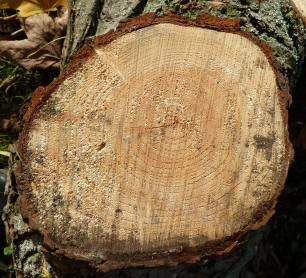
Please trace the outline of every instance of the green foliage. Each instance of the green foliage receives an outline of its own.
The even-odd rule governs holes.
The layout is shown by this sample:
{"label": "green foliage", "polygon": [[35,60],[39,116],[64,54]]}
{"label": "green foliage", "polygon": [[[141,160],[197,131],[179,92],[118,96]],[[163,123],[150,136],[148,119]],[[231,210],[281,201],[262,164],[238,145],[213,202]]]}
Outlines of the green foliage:
{"label": "green foliage", "polygon": [[[4,57],[0,57],[0,119],[10,119],[12,115],[17,115],[20,108],[25,102],[29,96],[32,91],[40,84],[40,76],[38,72],[33,71],[25,69],[15,64],[10,60]],[[8,145],[13,142],[16,138],[14,134],[0,130],[0,151],[7,151]],[[0,168],[6,167],[8,163],[8,157],[6,156],[0,155]],[[8,82],[9,80],[13,80],[12,82]]]}
{"label": "green foliage", "polygon": [[3,249],[3,254],[6,256],[8,256],[12,254],[11,246],[8,246]]}
{"label": "green foliage", "polygon": [[10,273],[14,273],[15,272],[15,268],[14,264],[13,264],[9,266],[9,271]]}
{"label": "green foliage", "polygon": [[[7,116],[18,112],[18,110],[25,101],[29,95],[39,84],[39,73],[17,66],[13,62],[6,58],[0,57],[0,117],[7,117]],[[12,83],[5,87],[5,82],[15,76],[16,80]]]}

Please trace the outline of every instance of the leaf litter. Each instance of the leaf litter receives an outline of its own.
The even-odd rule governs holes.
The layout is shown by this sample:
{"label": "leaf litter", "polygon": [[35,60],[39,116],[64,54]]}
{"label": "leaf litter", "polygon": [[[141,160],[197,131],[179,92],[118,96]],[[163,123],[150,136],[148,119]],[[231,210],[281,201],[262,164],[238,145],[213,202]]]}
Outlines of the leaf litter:
{"label": "leaf litter", "polygon": [[27,17],[31,16],[35,14],[48,12],[57,10],[57,7],[61,6],[67,9],[68,5],[68,1],[66,0],[0,0],[0,9],[14,9],[19,11],[18,16],[21,17]]}
{"label": "leaf litter", "polygon": [[39,13],[23,18],[19,18],[21,27],[25,35],[24,39],[12,40],[12,37],[0,40],[0,56],[8,57],[15,61],[19,65],[29,69],[38,69],[42,70],[51,69],[58,69],[60,65],[60,61],[62,53],[62,47],[67,28],[68,12],[65,8],[62,7],[57,9],[56,13]]}

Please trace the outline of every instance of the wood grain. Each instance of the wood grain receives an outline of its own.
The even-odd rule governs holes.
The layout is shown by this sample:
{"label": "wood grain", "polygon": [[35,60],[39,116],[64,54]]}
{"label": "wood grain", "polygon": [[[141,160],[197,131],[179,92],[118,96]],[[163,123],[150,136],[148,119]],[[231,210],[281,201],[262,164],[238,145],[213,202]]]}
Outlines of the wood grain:
{"label": "wood grain", "polygon": [[250,40],[240,35],[202,28],[164,23],[143,28],[121,36],[108,44],[95,49],[95,53],[74,73],[63,81],[36,114],[28,130],[26,150],[27,172],[31,174],[31,198],[37,213],[37,220],[40,231],[58,248],[73,256],[95,261],[127,256],[129,261],[136,254],[178,253],[187,248],[195,248],[211,242],[221,241],[238,233],[250,224],[262,206],[274,199],[283,185],[289,165],[286,119],[283,114],[275,72],[261,48]]}

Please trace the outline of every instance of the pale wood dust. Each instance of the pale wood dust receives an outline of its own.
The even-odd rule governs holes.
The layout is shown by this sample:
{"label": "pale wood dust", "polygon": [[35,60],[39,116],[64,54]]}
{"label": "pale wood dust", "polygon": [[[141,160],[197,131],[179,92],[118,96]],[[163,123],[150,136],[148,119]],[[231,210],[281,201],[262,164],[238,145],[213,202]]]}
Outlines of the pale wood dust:
{"label": "pale wood dust", "polygon": [[[247,225],[261,204],[272,199],[282,183],[288,168],[288,162],[285,158],[285,137],[286,125],[283,121],[278,95],[275,75],[266,57],[258,46],[242,36],[194,27],[184,27],[171,24],[160,24],[141,29],[123,36],[96,51],[96,55],[74,74],[62,83],[39,112],[30,130],[28,146],[30,171],[34,173],[32,187],[41,226],[59,246],[69,249],[72,254],[104,259],[106,255],[139,252],[153,252],[157,250],[178,250],[185,246],[198,246],[212,240],[220,240],[237,232]],[[81,246],[87,250],[83,253],[77,248]]]}

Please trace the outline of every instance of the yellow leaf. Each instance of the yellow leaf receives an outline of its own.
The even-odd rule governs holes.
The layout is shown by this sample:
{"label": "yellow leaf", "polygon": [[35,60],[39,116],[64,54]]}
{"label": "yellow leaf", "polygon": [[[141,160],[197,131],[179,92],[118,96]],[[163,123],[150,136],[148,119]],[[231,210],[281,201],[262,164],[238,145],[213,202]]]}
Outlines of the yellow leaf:
{"label": "yellow leaf", "polygon": [[10,8],[10,7],[7,2],[7,1],[0,0],[0,9],[6,9]]}
{"label": "yellow leaf", "polygon": [[0,8],[5,9],[9,8],[18,10],[19,11],[18,15],[20,16],[18,17],[28,17],[34,14],[46,12],[51,11],[55,11],[58,6],[62,6],[66,8],[68,7],[68,0],[0,0]]}

